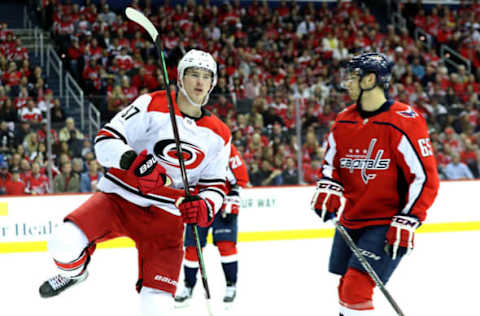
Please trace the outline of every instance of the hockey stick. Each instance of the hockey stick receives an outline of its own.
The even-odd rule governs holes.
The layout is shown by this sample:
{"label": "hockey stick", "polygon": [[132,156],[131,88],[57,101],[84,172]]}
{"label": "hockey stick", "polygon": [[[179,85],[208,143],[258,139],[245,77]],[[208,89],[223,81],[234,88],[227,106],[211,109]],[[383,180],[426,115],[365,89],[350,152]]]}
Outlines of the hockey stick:
{"label": "hockey stick", "polygon": [[[154,43],[158,52],[161,57],[161,61],[163,73],[164,82],[166,86],[166,90],[169,106],[169,111],[175,142],[176,143],[177,157],[179,162],[185,193],[185,198],[189,198],[191,195],[189,190],[189,186],[180,139],[174,110],[173,102],[170,91],[170,86],[163,50],[163,46],[158,31],[149,19],[142,13],[130,7],[126,7],[125,13],[128,18],[141,26],[147,31]],[[205,290],[208,312],[210,316],[213,315],[210,303],[210,294],[200,241],[198,232],[198,228],[196,224],[192,224],[196,246],[197,254],[199,261],[199,266],[202,278],[203,286]]]}
{"label": "hockey stick", "polygon": [[365,258],[359,249],[346,230],[344,226],[339,223],[338,219],[334,219],[333,221],[336,228],[359,261],[366,271],[374,281],[378,287],[382,292],[388,301],[399,316],[405,316],[399,306],[388,291],[382,281],[369,263]]}

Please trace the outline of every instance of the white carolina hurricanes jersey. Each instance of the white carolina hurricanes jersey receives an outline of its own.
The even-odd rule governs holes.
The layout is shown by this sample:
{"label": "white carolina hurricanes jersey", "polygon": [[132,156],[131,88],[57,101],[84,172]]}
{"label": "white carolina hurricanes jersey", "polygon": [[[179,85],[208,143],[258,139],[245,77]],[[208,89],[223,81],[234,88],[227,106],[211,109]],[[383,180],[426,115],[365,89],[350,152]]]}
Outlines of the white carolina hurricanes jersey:
{"label": "white carolina hurricanes jersey", "polygon": [[[131,105],[120,112],[98,132],[95,142],[95,150],[98,161],[105,167],[110,168],[97,185],[102,192],[116,193],[132,203],[142,206],[153,206],[161,208],[175,215],[181,215],[174,204],[177,198],[184,195],[182,176],[176,154],[177,152],[168,109],[168,99],[165,91],[158,91],[153,93],[140,96]],[[201,118],[196,119],[185,116],[179,110],[174,96],[172,96],[189,186],[194,187],[200,197],[204,198],[211,209],[216,212],[222,205],[226,190],[225,183],[230,147],[231,135],[228,127],[215,116],[204,110]],[[135,187],[136,179],[127,174],[127,170],[121,170],[119,165],[122,154],[132,149],[138,154],[145,149],[156,158],[158,163],[162,165],[174,183],[168,187],[161,187],[148,194],[143,194]]]}

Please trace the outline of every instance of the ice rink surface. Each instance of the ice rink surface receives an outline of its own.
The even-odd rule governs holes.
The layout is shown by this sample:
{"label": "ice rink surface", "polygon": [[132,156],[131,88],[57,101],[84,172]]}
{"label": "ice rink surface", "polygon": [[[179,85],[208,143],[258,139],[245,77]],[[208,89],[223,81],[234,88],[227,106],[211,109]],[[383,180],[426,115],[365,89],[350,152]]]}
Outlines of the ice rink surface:
{"label": "ice rink surface", "polygon": [[[303,316],[338,315],[336,287],[337,277],[326,272],[331,238],[269,242],[248,242],[239,244],[239,277],[237,299],[232,307],[227,310],[222,302],[225,284],[217,252],[213,245],[206,246],[205,257],[207,273],[212,295],[212,304],[215,316],[231,315],[252,316]],[[130,316],[139,314],[139,297],[134,288],[137,277],[137,257],[135,248],[119,249],[100,249],[95,252],[89,267],[90,276],[86,281],[53,298],[43,299],[38,296],[38,286],[56,271],[47,252],[31,253],[0,254],[0,316],[28,316],[32,315],[53,316],[77,316],[94,315]],[[403,310],[407,316],[480,315],[478,307],[478,287],[480,283],[479,260],[480,231],[468,232],[416,234],[416,248],[412,254],[405,258],[386,287]],[[190,306],[175,309],[172,316],[207,315],[202,283],[199,279]],[[377,315],[396,315],[380,291],[376,291],[374,299]]]}

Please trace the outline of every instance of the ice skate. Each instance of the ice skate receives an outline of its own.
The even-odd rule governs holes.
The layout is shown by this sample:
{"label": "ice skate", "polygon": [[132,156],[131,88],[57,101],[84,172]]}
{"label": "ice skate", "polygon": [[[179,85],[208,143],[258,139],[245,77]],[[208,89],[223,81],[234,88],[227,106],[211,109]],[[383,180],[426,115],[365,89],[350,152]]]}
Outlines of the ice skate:
{"label": "ice skate", "polygon": [[226,286],[226,293],[223,300],[224,303],[233,303],[234,300],[236,296],[236,286],[235,284],[231,284]]}
{"label": "ice skate", "polygon": [[191,299],[193,291],[193,287],[185,287],[181,292],[180,294],[179,294],[175,297],[176,307],[183,307],[188,305],[188,301]]}
{"label": "ice skate", "polygon": [[53,277],[49,279],[42,284],[39,289],[40,297],[47,298],[55,296],[59,294],[66,289],[85,280],[88,276],[88,272],[86,271],[78,276],[72,278],[60,275],[60,274]]}

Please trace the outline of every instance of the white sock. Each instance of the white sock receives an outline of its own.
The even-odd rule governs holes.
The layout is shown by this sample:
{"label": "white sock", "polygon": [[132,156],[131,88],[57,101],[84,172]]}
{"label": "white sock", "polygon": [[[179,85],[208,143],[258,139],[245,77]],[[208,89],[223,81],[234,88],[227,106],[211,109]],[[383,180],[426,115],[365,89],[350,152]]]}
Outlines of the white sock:
{"label": "white sock", "polygon": [[[88,239],[81,229],[78,226],[71,222],[65,222],[56,230],[52,238],[48,243],[48,249],[53,258],[57,261],[63,263],[69,263],[77,260],[88,245]],[[71,277],[80,274],[84,267],[82,266],[74,270],[70,271],[61,270],[61,274]]]}
{"label": "white sock", "polygon": [[374,310],[354,310],[340,305],[339,308],[340,313],[345,316],[370,316],[374,315]]}
{"label": "white sock", "polygon": [[141,316],[170,316],[173,312],[173,298],[171,294],[164,291],[148,287],[142,287],[140,292],[141,306]]}

